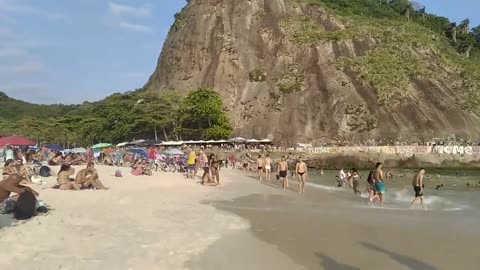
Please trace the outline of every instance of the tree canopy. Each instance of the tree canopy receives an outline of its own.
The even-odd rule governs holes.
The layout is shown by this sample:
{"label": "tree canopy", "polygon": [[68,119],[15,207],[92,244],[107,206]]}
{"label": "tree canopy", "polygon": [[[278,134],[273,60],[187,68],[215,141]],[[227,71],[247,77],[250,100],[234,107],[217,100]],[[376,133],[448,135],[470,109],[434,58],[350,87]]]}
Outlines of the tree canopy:
{"label": "tree canopy", "polygon": [[[221,98],[215,91],[207,89],[200,89],[190,92],[185,98],[174,91],[150,92],[139,90],[114,94],[100,101],[73,106],[55,105],[37,105],[28,103],[10,98],[4,94],[0,95],[0,101],[9,106],[1,107],[0,125],[0,136],[14,135],[24,135],[40,143],[53,143],[69,145],[81,145],[85,146],[100,142],[115,142],[126,141],[136,138],[151,138],[168,140],[173,139],[215,139],[226,138],[231,135],[232,129],[224,112]],[[12,117],[12,111],[18,113]]]}

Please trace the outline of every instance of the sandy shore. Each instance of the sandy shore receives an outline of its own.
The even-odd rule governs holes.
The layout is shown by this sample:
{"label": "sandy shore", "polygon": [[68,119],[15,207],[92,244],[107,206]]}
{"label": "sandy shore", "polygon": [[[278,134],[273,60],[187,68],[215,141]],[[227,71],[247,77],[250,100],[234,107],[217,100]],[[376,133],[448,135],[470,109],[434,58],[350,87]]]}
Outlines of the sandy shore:
{"label": "sandy shore", "polygon": [[[101,180],[112,189],[105,191],[89,191],[73,192],[35,188],[41,192],[40,198],[54,208],[48,215],[36,217],[28,222],[13,222],[0,215],[0,249],[8,252],[0,252],[0,269],[232,269],[428,269],[475,269],[480,262],[476,253],[480,238],[478,228],[462,213],[454,213],[447,218],[441,213],[418,211],[391,211],[387,209],[353,208],[351,196],[309,189],[304,196],[259,183],[254,179],[229,169],[221,171],[222,185],[218,187],[204,187],[191,180],[185,180],[181,174],[158,173],[151,177],[132,177],[125,168],[123,178],[114,178],[114,167],[99,167]],[[48,179],[49,187],[56,180],[52,177]]]}
{"label": "sandy shore", "polygon": [[[185,262],[201,253],[211,244],[227,232],[240,230],[247,228],[248,224],[236,216],[219,211],[201,201],[212,198],[222,192],[222,187],[203,187],[191,180],[185,180],[181,174],[158,173],[154,176],[135,177],[129,174],[127,169],[123,169],[124,178],[114,178],[114,167],[99,167],[98,171],[104,184],[111,188],[106,191],[62,191],[51,189],[42,190],[40,186],[33,187],[41,193],[40,198],[54,209],[46,216],[40,216],[26,222],[14,222],[5,216],[0,216],[0,251],[0,270],[15,269],[184,269]],[[52,177],[47,180],[50,187],[54,184],[56,178]]]}

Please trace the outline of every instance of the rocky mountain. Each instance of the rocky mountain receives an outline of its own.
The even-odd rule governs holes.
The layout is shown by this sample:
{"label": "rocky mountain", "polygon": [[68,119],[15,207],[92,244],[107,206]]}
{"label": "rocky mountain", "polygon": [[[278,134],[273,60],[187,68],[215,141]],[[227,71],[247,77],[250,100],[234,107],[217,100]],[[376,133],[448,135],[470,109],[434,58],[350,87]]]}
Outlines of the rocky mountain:
{"label": "rocky mountain", "polygon": [[408,140],[427,139],[455,134],[464,138],[476,138],[480,131],[480,93],[480,65],[461,54],[441,31],[435,31],[435,23],[440,24],[444,19],[430,14],[427,18],[417,10],[397,12],[387,1],[364,1],[376,6],[361,6],[360,0],[352,0],[356,6],[348,10],[334,5],[335,1],[308,0],[190,0],[184,9],[175,16],[175,21],[164,44],[156,69],[145,87],[152,92],[174,89],[186,92],[198,88],[211,88],[221,94],[236,135],[258,138],[268,138],[280,142],[329,142],[333,140],[364,141],[371,138],[393,140]]}

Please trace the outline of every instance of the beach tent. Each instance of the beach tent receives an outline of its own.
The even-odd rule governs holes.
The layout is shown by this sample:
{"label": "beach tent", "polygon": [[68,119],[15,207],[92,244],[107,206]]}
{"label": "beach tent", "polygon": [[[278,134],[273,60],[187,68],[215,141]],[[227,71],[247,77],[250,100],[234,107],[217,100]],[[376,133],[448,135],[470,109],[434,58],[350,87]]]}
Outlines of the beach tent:
{"label": "beach tent", "polygon": [[64,149],[64,147],[60,145],[54,144],[48,144],[43,146],[46,148],[52,150],[59,151],[63,151]]}
{"label": "beach tent", "polygon": [[184,155],[186,154],[182,151],[176,148],[172,149],[170,149],[164,152],[170,155]]}
{"label": "beach tent", "polygon": [[113,144],[107,143],[99,143],[97,144],[92,146],[91,148],[94,149],[98,149],[107,148],[111,146]]}
{"label": "beach tent", "polygon": [[8,136],[10,137],[6,137],[0,138],[0,147],[2,147],[6,145],[21,146],[33,146],[37,144],[25,137],[19,136]]}
{"label": "beach tent", "polygon": [[87,149],[83,148],[75,148],[70,150],[74,153],[86,153],[87,151]]}

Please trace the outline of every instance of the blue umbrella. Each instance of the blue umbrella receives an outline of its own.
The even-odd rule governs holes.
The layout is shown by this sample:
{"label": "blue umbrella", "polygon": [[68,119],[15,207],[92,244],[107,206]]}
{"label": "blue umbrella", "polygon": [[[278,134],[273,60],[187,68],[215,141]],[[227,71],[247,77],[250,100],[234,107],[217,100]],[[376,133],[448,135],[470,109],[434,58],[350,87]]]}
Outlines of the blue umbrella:
{"label": "blue umbrella", "polygon": [[64,147],[60,145],[54,144],[49,144],[45,145],[45,147],[51,150],[59,151],[63,151],[64,149]]}
{"label": "blue umbrella", "polygon": [[126,150],[129,152],[135,154],[137,154],[143,157],[147,157],[147,152],[145,150],[138,148],[131,148]]}

